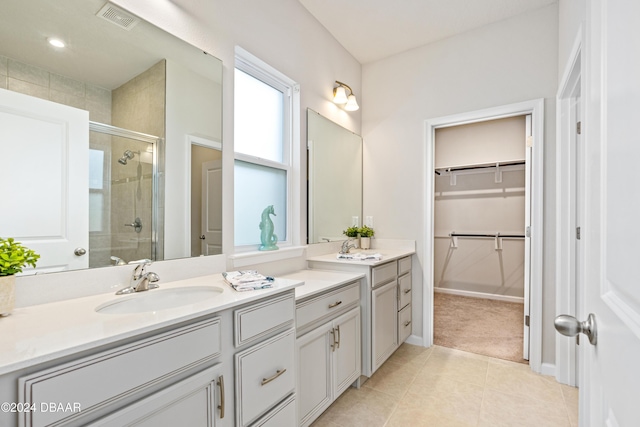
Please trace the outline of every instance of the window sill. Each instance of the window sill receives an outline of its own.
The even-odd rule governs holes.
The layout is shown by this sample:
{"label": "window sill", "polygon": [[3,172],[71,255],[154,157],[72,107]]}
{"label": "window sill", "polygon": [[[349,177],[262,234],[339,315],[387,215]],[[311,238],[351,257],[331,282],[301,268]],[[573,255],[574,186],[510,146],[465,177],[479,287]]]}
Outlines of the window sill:
{"label": "window sill", "polygon": [[249,265],[284,260],[299,257],[303,255],[306,249],[306,246],[291,246],[272,251],[257,251],[238,253],[228,256],[228,258],[233,266],[233,268],[244,267]]}

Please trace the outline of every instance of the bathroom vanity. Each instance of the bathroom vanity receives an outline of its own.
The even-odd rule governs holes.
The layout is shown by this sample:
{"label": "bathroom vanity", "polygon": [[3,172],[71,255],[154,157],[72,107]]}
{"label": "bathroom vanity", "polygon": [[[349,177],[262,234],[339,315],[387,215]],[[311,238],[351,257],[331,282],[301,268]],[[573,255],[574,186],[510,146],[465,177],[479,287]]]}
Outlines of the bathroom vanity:
{"label": "bathroom vanity", "polygon": [[[275,288],[248,292],[235,292],[217,274],[163,284],[161,289],[126,297],[105,294],[16,309],[12,315],[0,320],[0,336],[4,337],[0,355],[0,401],[10,404],[0,414],[0,425],[8,427],[22,426],[69,425],[121,426],[130,424],[155,426],[160,424],[216,426],[279,426],[296,424],[295,307],[294,287],[301,285],[301,281],[277,279]],[[138,312],[114,314],[95,312],[117,298],[144,298],[156,292],[206,286],[220,288],[216,296],[193,303],[163,310]]]}
{"label": "bathroom vanity", "polygon": [[311,257],[307,260],[309,268],[316,269],[359,273],[364,275],[360,291],[361,295],[362,337],[362,375],[370,377],[411,333],[411,295],[412,291],[411,274],[412,255],[416,252],[412,246],[387,250],[376,249],[368,252],[382,254],[381,260],[360,260],[338,259],[335,253]]}

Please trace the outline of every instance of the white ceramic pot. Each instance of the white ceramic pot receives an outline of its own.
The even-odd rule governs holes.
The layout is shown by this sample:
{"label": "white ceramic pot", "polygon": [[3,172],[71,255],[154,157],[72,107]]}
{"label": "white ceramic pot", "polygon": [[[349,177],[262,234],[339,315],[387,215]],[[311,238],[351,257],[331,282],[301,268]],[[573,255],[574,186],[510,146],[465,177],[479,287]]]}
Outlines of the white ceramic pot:
{"label": "white ceramic pot", "polygon": [[0,316],[6,316],[12,313],[15,303],[15,275],[10,275],[8,276],[0,276]]}
{"label": "white ceramic pot", "polygon": [[360,237],[360,248],[364,250],[369,249],[370,249],[371,242],[371,238],[369,237]]}

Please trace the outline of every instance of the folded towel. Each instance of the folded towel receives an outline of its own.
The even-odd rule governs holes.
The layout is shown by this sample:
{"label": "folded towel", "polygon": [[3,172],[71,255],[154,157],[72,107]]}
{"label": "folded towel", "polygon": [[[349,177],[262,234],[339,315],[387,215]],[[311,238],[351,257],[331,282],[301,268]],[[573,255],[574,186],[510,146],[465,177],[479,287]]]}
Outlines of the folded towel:
{"label": "folded towel", "polygon": [[270,288],[273,287],[274,278],[263,275],[254,270],[246,270],[242,271],[235,271],[222,273],[224,279],[231,287],[237,291],[245,291]]}
{"label": "folded towel", "polygon": [[382,255],[380,253],[370,254],[364,254],[360,253],[350,254],[351,253],[341,254],[340,253],[337,255],[337,259],[356,260],[358,261],[373,260],[377,261],[382,259]]}

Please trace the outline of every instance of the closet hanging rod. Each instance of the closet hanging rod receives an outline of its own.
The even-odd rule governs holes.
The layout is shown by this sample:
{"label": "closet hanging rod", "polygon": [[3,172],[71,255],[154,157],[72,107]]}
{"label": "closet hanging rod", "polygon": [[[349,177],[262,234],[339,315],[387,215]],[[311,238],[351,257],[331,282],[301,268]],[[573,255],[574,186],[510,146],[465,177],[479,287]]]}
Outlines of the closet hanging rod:
{"label": "closet hanging rod", "polygon": [[435,169],[434,172],[438,175],[445,173],[456,172],[460,171],[481,170],[488,170],[494,168],[498,165],[501,167],[512,166],[520,166],[525,165],[525,161],[508,161],[504,162],[499,162],[488,164],[481,164],[475,165],[454,167],[440,168]]}
{"label": "closet hanging rod", "polygon": [[451,237],[472,237],[491,238],[495,239],[496,238],[525,238],[525,234],[502,234],[498,233],[492,234],[470,233],[459,233],[453,232],[448,235]]}

